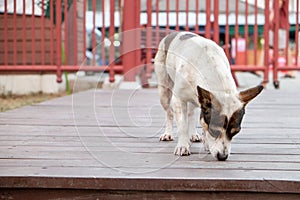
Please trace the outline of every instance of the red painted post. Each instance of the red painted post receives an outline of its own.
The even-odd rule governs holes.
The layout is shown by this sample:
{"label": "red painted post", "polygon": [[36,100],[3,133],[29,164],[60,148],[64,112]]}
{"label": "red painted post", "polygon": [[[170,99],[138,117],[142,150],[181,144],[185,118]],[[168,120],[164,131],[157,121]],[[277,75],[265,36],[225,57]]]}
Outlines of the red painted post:
{"label": "red painted post", "polygon": [[213,38],[216,43],[219,44],[219,22],[218,18],[219,14],[219,0],[214,0],[214,18],[213,27],[214,31],[213,29],[214,34]]}
{"label": "red painted post", "polygon": [[32,10],[31,23],[32,39],[32,49],[31,47],[32,51],[32,63],[30,64],[35,65],[36,63],[36,54],[35,50],[36,52],[35,45],[36,47],[35,31],[35,2],[36,1],[32,0]]}
{"label": "red painted post", "polygon": [[229,3],[228,1],[230,0],[226,0],[226,18],[225,33],[226,31],[225,38],[225,52],[230,63],[231,63],[230,55],[229,50]]}
{"label": "red painted post", "polygon": [[264,36],[265,40],[264,49],[264,68],[265,66],[264,73],[264,77],[263,84],[264,84],[268,83],[269,79],[269,13],[269,0],[266,0],[265,3],[265,25]]}
{"label": "red painted post", "polygon": [[96,52],[95,50],[96,44],[95,32],[94,31],[96,27],[95,22],[96,24],[96,0],[93,0],[92,2],[92,6],[93,20],[93,24],[91,32],[92,36],[92,46],[91,44],[92,50],[92,65],[95,66],[96,64],[95,56]]}
{"label": "red painted post", "polygon": [[211,23],[210,19],[211,11],[211,0],[206,0],[206,20],[205,33],[205,37],[207,38],[211,38],[210,35],[211,37],[210,33],[211,35]]}
{"label": "red painted post", "polygon": [[106,59],[105,54],[106,56],[105,49],[104,41],[105,37],[105,26],[106,28],[105,21],[105,1],[102,1],[102,25],[101,34],[102,32],[101,37],[101,46],[102,64],[105,65],[106,65]]}
{"label": "red painted post", "polygon": [[77,1],[73,1],[73,15],[74,19],[73,21],[74,25],[73,26],[74,42],[74,50],[73,48],[74,56],[74,62],[75,60],[74,64],[77,65],[78,65],[78,55],[77,40],[77,30],[78,32],[77,27]]}
{"label": "red painted post", "polygon": [[123,50],[122,54],[123,54],[124,76],[124,80],[127,81],[135,81],[136,71],[135,66],[136,68],[139,63],[138,64],[137,59],[139,56],[140,51],[139,42],[141,41],[137,41],[137,38],[139,38],[140,31],[139,26],[140,28],[140,4],[135,0],[128,0],[124,1],[124,15],[123,20],[124,18],[123,27]]}
{"label": "red painted post", "polygon": [[189,31],[189,0],[186,0],[186,20],[185,31]]}
{"label": "red painted post", "polygon": [[257,0],[255,0],[255,17],[254,32],[254,64],[257,65],[257,53],[258,45],[257,47],[258,41],[258,21],[257,23],[258,19],[257,21],[258,13],[258,7]]}
{"label": "red painted post", "polygon": [[7,12],[7,0],[4,0],[4,64],[7,65],[8,65],[8,27]]}
{"label": "red painted post", "polygon": [[53,1],[50,1],[50,23],[51,21],[50,27],[51,31],[50,29],[51,34],[50,41],[50,64],[53,65],[54,65],[54,59],[55,61],[54,54],[54,43],[55,45],[54,36],[54,23],[53,25],[54,20],[53,11],[54,11],[53,6]]}
{"label": "red painted post", "polygon": [[62,19],[61,15],[62,11],[61,6],[61,1],[56,1],[56,38],[57,36],[56,45],[56,64],[57,68],[56,72],[57,76],[57,82],[62,82],[62,78],[61,63],[61,19]]}
{"label": "red painted post", "polygon": [[[14,36],[13,43],[13,61],[14,65],[17,65],[17,47],[16,32],[16,26],[14,26],[13,31],[13,38]],[[16,0],[14,0],[14,4],[13,15],[13,19],[15,25],[16,23]]]}
{"label": "red painted post", "polygon": [[66,65],[68,63],[68,59],[69,55],[68,56],[69,51],[68,42],[68,34],[69,34],[68,30],[69,26],[68,11],[68,0],[64,0],[64,49],[65,59],[65,63],[62,64]]}
{"label": "red painted post", "polygon": [[85,13],[83,15],[83,25],[82,23],[83,27],[82,25],[83,31],[83,66],[86,66],[86,13],[85,15],[86,11],[86,1],[84,1],[83,4],[83,11],[81,12]]}
{"label": "red painted post", "polygon": [[109,66],[110,64],[109,71],[109,80],[110,82],[114,82],[115,80],[115,73],[114,68],[115,62],[114,64],[115,58],[115,52],[114,43],[115,25],[114,27],[115,21],[114,15],[115,7],[115,2],[114,0],[110,0],[110,20],[109,35],[110,41],[111,43],[109,49]]}
{"label": "red painted post", "polygon": [[41,61],[42,65],[45,65],[45,17],[44,4],[44,0],[42,0],[42,9],[41,24],[41,30],[42,34],[41,39]]}
{"label": "red painted post", "polygon": [[[245,22],[244,37],[246,42],[245,43],[246,47],[245,49],[247,52],[248,46],[248,42],[247,44],[248,38],[248,0],[246,0],[245,5],[246,3],[245,8]],[[244,63],[246,66],[248,58],[248,57],[247,53],[245,53]],[[257,14],[255,17],[256,20],[257,16]],[[256,43],[255,41],[254,43]],[[256,65],[256,62],[255,63]]]}
{"label": "red painted post", "polygon": [[274,31],[273,51],[273,82],[275,87],[278,86],[278,39],[279,21],[279,3],[278,1],[274,1],[273,7],[274,11],[274,20],[275,24]]}
{"label": "red painted post", "polygon": [[176,0],[176,26],[175,30],[178,31],[179,31],[179,0]]}
{"label": "red painted post", "polygon": [[23,0],[23,7],[22,22],[22,33],[23,31],[22,38],[22,64],[25,65],[26,63],[26,0]]}
{"label": "red painted post", "polygon": [[299,0],[297,0],[296,5],[296,26],[295,35],[296,45],[295,60],[295,65],[298,66],[299,50],[299,40],[298,42],[299,38],[299,16],[298,18],[299,14]]}

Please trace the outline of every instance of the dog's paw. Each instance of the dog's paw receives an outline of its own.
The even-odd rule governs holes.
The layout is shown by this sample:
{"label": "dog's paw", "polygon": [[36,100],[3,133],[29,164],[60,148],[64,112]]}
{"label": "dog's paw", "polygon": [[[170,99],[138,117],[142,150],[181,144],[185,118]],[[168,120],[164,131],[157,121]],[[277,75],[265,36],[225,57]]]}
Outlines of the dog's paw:
{"label": "dog's paw", "polygon": [[173,136],[170,134],[162,134],[160,137],[160,141],[173,141]]}
{"label": "dog's paw", "polygon": [[189,156],[191,154],[189,148],[189,146],[177,146],[175,149],[174,153],[175,155],[184,156]]}
{"label": "dog's paw", "polygon": [[197,134],[193,134],[191,138],[191,141],[194,142],[202,142],[202,138],[199,134],[195,133]]}

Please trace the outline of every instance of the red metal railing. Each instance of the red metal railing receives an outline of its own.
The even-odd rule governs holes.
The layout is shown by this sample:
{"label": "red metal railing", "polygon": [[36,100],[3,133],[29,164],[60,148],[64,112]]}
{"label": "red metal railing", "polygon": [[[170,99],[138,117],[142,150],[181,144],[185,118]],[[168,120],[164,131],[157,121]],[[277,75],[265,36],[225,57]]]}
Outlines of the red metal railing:
{"label": "red metal railing", "polygon": [[114,81],[114,73],[124,73],[126,81],[133,81],[139,72],[143,77],[142,83],[147,85],[147,80],[153,72],[152,59],[158,44],[162,37],[172,30],[182,30],[191,31],[212,39],[222,46],[230,61],[232,71],[263,71],[263,82],[269,82],[269,69],[273,70],[273,79],[275,86],[279,87],[278,74],[281,70],[299,70],[298,58],[299,54],[299,0],[293,1],[296,5],[290,5],[290,8],[297,8],[290,15],[292,29],[286,31],[295,37],[290,37],[285,48],[285,55],[279,55],[278,42],[278,35],[275,33],[273,53],[269,55],[270,50],[269,43],[269,20],[270,10],[275,9],[275,32],[278,32],[279,6],[278,1],[274,1],[274,5],[268,0],[263,1],[253,0],[178,0],[174,1],[168,0],[164,1],[152,0],[143,1],[127,0],[105,0],[101,1],[95,0],[88,1],[84,0],[61,0],[57,1],[49,0],[35,0],[11,1],[5,0],[0,12],[0,20],[3,25],[0,29],[0,44],[4,47],[0,49],[0,73],[27,71],[31,72],[57,73],[57,81],[61,81],[62,71],[105,71],[109,72],[110,81]]}

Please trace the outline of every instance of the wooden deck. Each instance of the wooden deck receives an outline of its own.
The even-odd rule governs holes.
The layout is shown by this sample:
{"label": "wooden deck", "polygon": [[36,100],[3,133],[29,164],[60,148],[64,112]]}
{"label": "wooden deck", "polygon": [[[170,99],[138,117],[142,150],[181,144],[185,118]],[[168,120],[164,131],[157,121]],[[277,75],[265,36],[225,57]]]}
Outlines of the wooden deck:
{"label": "wooden deck", "polygon": [[[266,90],[254,101],[249,104],[243,123],[243,128],[240,134],[233,140],[232,149],[232,154],[226,162],[217,161],[204,151],[202,144],[196,142],[192,146],[192,155],[187,157],[178,157],[172,154],[177,141],[170,142],[159,142],[158,138],[164,128],[164,113],[159,103],[157,89],[131,91],[127,90],[117,90],[113,91],[93,90],[45,102],[37,105],[25,107],[0,114],[0,199],[46,199],[50,198],[107,199],[140,199],[144,198],[155,199],[214,199],[218,198],[227,199],[243,199],[252,196],[258,199],[300,199],[300,93],[289,92],[282,90]],[[201,134],[201,127],[197,129]]]}

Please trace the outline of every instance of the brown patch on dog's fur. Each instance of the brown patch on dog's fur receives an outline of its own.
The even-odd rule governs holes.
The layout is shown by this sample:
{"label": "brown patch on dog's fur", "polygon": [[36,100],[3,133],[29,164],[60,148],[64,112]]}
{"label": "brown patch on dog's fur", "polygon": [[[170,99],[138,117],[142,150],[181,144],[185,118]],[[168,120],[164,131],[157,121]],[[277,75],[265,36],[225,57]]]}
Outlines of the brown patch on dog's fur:
{"label": "brown patch on dog's fur", "polygon": [[230,118],[226,131],[227,138],[231,140],[240,130],[241,128],[241,124],[243,117],[245,113],[245,107],[241,108],[243,109],[238,110],[232,114],[231,118]]}
{"label": "brown patch on dog's fur", "polygon": [[178,38],[181,40],[185,40],[189,39],[193,37],[196,37],[198,35],[188,33],[183,35],[182,35]]}
{"label": "brown patch on dog's fur", "polygon": [[178,32],[173,32],[171,33],[166,37],[164,42],[165,46],[165,51],[166,53],[169,49],[169,47],[171,43],[178,34]]}

